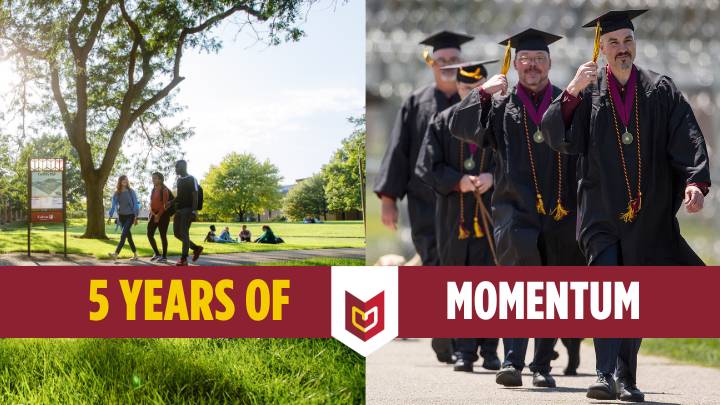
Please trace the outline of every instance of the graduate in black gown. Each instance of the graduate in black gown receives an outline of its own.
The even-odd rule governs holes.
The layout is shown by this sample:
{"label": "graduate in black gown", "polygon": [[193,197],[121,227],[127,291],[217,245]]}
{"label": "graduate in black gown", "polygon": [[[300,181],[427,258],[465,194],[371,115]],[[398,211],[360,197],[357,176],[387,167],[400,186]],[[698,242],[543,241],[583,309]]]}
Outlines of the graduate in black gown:
{"label": "graduate in black gown", "polygon": [[418,178],[414,172],[420,147],[429,122],[433,115],[460,101],[457,91],[454,71],[440,71],[441,67],[462,62],[460,48],[463,43],[470,41],[473,37],[446,31],[441,31],[423,40],[421,44],[432,47],[432,53],[425,53],[425,61],[433,71],[435,82],[416,90],[404,101],[396,119],[390,138],[390,143],[383,158],[380,170],[375,180],[374,191],[381,199],[382,222],[389,228],[395,229],[398,217],[397,200],[407,197],[408,208],[412,239],[416,250],[421,257],[423,265],[437,265],[439,261],[437,252],[434,220],[435,206],[435,196],[433,190]]}
{"label": "graduate in black gown", "polygon": [[[681,236],[676,214],[682,203],[690,213],[701,211],[710,183],[708,156],[704,138],[688,102],[669,77],[634,65],[636,46],[632,19],[647,10],[609,11],[584,26],[596,29],[596,48],[593,59],[602,54],[607,64],[600,69],[594,60],[581,65],[565,91],[552,102],[542,121],[542,131],[548,143],[553,149],[579,157],[578,217],[579,239],[583,251],[590,265],[704,265]],[[643,401],[644,395],[636,386],[637,353],[642,339],[595,339],[598,380],[588,390],[588,397],[599,399],[620,399],[630,401]]]}
{"label": "graduate in black gown", "polygon": [[[501,42],[506,48],[504,72],[489,79],[479,90],[474,90],[457,108],[450,122],[451,134],[466,141],[490,147],[496,151],[495,187],[492,197],[492,213],[498,260],[501,265],[586,265],[575,238],[576,175],[575,170],[576,158],[561,155],[547,146],[539,129],[541,117],[551,100],[560,94],[561,90],[550,83],[548,75],[551,64],[548,45],[562,38],[532,28]],[[506,386],[522,386],[521,373],[528,344],[528,338],[505,338],[505,358],[503,367],[495,378],[497,383]],[[550,372],[556,338],[536,338],[535,343],[534,358],[529,367],[533,374],[533,385],[540,387],[554,387],[556,383]],[[508,91],[506,73],[510,63],[510,48],[516,48],[514,65],[519,77],[519,84]]]}
{"label": "graduate in black gown", "polygon": [[[489,218],[483,219],[481,206],[489,210],[492,191],[494,165],[491,148],[480,148],[475,144],[469,144],[452,136],[449,130],[449,122],[457,103],[436,115],[428,127],[417,161],[416,174],[436,192],[436,206],[435,223],[440,265],[457,266],[494,266],[492,228]],[[473,372],[473,363],[479,359],[477,352],[479,346],[483,360],[483,369],[500,370],[500,362],[497,355],[498,338],[458,338],[453,340],[456,359],[454,371]],[[497,62],[497,60],[467,62],[441,68],[457,72],[457,87],[461,99],[467,96],[471,90],[485,82],[488,74],[484,64]],[[481,192],[481,200],[476,199],[475,191]]]}

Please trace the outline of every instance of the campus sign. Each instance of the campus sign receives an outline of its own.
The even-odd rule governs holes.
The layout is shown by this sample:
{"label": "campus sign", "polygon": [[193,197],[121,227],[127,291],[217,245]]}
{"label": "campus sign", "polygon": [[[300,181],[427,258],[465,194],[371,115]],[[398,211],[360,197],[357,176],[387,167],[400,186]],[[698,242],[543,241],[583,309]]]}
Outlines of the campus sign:
{"label": "campus sign", "polygon": [[[28,163],[28,255],[30,255],[30,241],[31,223],[65,223],[66,212],[65,197],[65,158],[31,158]],[[66,250],[66,225],[65,227],[65,252]]]}

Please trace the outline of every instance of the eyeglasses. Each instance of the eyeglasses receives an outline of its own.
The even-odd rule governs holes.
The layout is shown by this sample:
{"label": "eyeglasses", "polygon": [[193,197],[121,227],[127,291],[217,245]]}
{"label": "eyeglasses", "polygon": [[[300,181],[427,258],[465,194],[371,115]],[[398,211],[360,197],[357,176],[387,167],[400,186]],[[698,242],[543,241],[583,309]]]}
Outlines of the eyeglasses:
{"label": "eyeglasses", "polygon": [[526,65],[531,63],[531,62],[537,65],[539,65],[547,63],[548,59],[546,56],[542,55],[537,56],[533,57],[532,58],[525,55],[518,57],[518,60],[521,64]]}
{"label": "eyeglasses", "polygon": [[442,58],[433,59],[434,63],[441,67],[460,63],[461,59],[457,57],[453,57],[448,59]]}

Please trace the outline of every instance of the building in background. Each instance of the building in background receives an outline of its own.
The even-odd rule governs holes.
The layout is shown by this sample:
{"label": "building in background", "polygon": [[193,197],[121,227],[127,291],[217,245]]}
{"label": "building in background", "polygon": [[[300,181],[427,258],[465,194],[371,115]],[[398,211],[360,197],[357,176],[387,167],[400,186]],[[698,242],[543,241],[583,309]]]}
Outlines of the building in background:
{"label": "building in background", "polygon": [[[720,264],[720,161],[718,153],[720,145],[720,33],[720,0],[646,0],[612,1],[551,0],[473,1],[367,0],[367,83],[366,92],[368,137],[367,148],[368,196],[372,195],[372,184],[379,167],[397,111],[402,101],[413,89],[432,82],[432,76],[422,60],[422,49],[417,43],[433,31],[448,29],[475,35],[476,39],[462,46],[465,59],[502,58],[503,48],[496,43],[509,35],[531,26],[565,36],[552,50],[551,82],[562,88],[572,79],[578,66],[591,58],[593,47],[593,30],[580,28],[582,24],[605,11],[613,9],[650,8],[649,12],[638,18],[636,26],[637,45],[637,64],[671,77],[690,102],[705,136],[710,156],[713,185],[700,215],[688,216],[682,208],[679,216],[684,236],[707,263]],[[412,254],[407,217],[401,214],[401,229],[398,236],[384,230],[379,219],[379,199],[370,197],[368,201],[368,261],[373,262],[379,255],[390,253]],[[517,77],[511,68],[509,82],[516,83]],[[490,75],[498,72],[499,64],[490,69]]]}

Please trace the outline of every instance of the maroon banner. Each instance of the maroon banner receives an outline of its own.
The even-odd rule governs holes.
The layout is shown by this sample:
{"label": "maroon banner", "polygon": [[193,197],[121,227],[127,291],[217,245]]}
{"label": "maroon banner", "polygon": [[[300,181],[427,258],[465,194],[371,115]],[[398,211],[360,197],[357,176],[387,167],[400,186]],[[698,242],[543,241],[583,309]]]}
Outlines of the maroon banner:
{"label": "maroon banner", "polygon": [[720,285],[720,267],[568,267],[563,268],[537,267],[446,267],[406,267],[399,270],[399,336],[404,337],[665,337],[720,337],[718,289]]}
{"label": "maroon banner", "polygon": [[193,267],[188,268],[142,267],[101,268],[97,267],[60,267],[56,268],[6,267],[0,269],[0,337],[330,337],[330,269],[326,267]]}
{"label": "maroon banner", "polygon": [[52,210],[40,211],[32,210],[31,213],[31,219],[33,223],[63,223],[63,210]]}

